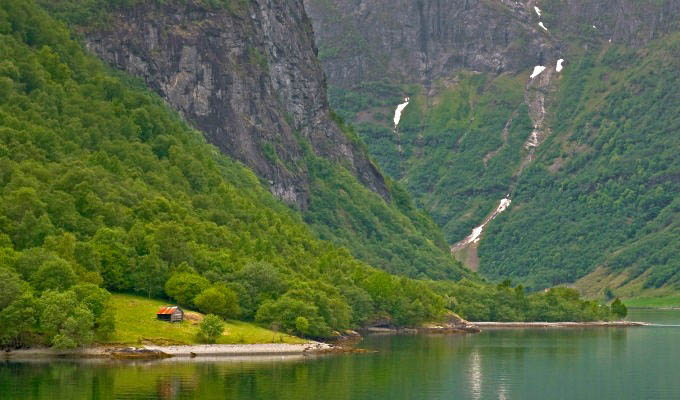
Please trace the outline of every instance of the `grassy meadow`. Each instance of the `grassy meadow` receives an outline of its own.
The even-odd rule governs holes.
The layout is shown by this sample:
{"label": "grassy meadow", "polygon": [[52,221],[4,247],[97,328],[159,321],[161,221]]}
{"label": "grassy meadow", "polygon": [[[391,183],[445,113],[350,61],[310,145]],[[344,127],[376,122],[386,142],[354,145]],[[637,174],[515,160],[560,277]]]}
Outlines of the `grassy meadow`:
{"label": "grassy meadow", "polygon": [[[202,318],[202,314],[185,309],[185,320],[180,323],[170,323],[162,321],[156,319],[156,313],[160,307],[171,304],[160,301],[132,295],[120,294],[113,294],[111,305],[115,309],[116,329],[110,339],[110,343],[121,344],[136,344],[151,343],[164,345],[185,344],[196,344],[200,343],[197,338],[198,324]],[[220,344],[288,343],[305,343],[305,340],[282,333],[272,331],[247,322],[226,320],[224,335],[216,341]]]}

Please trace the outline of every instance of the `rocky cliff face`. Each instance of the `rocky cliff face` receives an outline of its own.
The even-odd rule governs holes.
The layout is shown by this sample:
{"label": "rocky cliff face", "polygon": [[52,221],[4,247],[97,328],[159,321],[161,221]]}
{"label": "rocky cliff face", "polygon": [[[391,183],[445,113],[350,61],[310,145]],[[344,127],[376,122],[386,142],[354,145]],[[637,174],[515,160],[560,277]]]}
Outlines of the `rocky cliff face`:
{"label": "rocky cliff face", "polygon": [[426,82],[458,68],[495,72],[522,69],[541,62],[552,49],[546,37],[537,34],[541,28],[535,23],[528,9],[513,1],[421,0],[338,1],[330,3],[323,0],[306,0],[307,9],[314,23],[325,69],[332,83],[342,86],[350,86],[358,82],[382,78],[386,71],[394,77],[409,81]]}
{"label": "rocky cliff face", "polygon": [[[330,2],[326,0],[304,0],[313,22],[324,67],[333,85],[348,87],[363,81],[377,80],[386,77],[399,81],[427,83],[435,79],[448,76],[457,69],[496,73],[520,71],[555,60],[578,35],[580,45],[585,40],[622,42],[641,45],[676,27],[680,10],[680,0],[655,1],[621,0],[526,0],[522,1],[506,0],[342,0]],[[540,21],[547,29],[539,26]]]}
{"label": "rocky cliff face", "polygon": [[309,201],[308,174],[303,148],[309,145],[315,154],[343,165],[366,186],[384,197],[389,196],[383,177],[359,147],[344,135],[330,117],[324,76],[317,58],[312,29],[301,0],[254,0],[247,2],[232,2],[230,7],[219,9],[205,7],[196,2],[169,2],[163,5],[148,2],[114,11],[106,28],[88,29],[85,35],[88,48],[113,65],[142,78],[222,151],[251,167],[262,177],[268,180],[275,195],[304,209]]}

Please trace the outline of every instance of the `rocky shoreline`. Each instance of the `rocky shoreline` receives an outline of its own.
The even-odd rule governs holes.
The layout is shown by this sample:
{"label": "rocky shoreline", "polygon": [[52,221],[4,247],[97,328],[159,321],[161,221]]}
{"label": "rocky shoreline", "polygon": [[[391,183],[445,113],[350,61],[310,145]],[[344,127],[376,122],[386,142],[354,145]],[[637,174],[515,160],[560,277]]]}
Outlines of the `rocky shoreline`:
{"label": "rocky shoreline", "polygon": [[269,343],[259,344],[246,344],[224,345],[217,344],[164,346],[148,345],[137,347],[101,346],[74,350],[62,351],[46,348],[20,349],[1,353],[0,359],[9,360],[21,360],[55,358],[75,359],[92,358],[98,358],[120,360],[142,360],[161,359],[175,357],[236,357],[286,355],[306,355],[350,352],[354,350],[341,346],[336,346],[319,342],[311,342],[303,344]]}
{"label": "rocky shoreline", "polygon": [[[169,358],[191,358],[204,357],[221,358],[300,355],[301,356],[340,353],[354,353],[367,351],[354,346],[361,341],[362,336],[354,331],[349,331],[345,335],[341,335],[333,344],[313,341],[302,344],[268,343],[258,344],[215,344],[193,345],[146,345],[137,347],[101,346],[74,350],[62,351],[49,348],[40,348],[9,350],[0,353],[0,360],[32,360],[56,358],[71,359],[153,360]],[[651,325],[645,322],[625,321],[570,322],[469,322],[456,315],[450,315],[447,322],[425,324],[417,328],[397,328],[386,326],[374,326],[361,330],[364,335],[384,334],[388,335],[401,334],[453,334],[478,333],[485,329],[529,329],[562,328],[621,327],[639,327]]]}
{"label": "rocky shoreline", "polygon": [[472,322],[472,324],[480,328],[503,329],[528,328],[573,328],[596,327],[635,327],[648,326],[649,324],[644,322],[626,321],[597,321],[595,322]]}

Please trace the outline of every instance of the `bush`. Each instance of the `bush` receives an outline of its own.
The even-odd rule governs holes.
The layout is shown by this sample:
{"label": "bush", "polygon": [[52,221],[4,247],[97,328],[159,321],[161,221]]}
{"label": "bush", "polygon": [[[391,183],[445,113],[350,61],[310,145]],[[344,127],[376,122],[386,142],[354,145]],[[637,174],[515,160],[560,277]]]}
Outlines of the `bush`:
{"label": "bush", "polygon": [[225,319],[238,317],[239,311],[238,295],[232,290],[222,285],[218,285],[209,288],[203,291],[194,298],[194,303],[201,312],[208,314],[215,314]]}
{"label": "bush", "polygon": [[51,261],[48,261],[39,268],[32,278],[33,284],[37,290],[42,291],[50,289],[57,290],[64,290],[69,288],[77,282],[77,277],[69,263],[61,259],[56,259]]}
{"label": "bush", "polygon": [[219,316],[212,314],[207,314],[201,322],[199,326],[199,330],[198,337],[200,341],[208,343],[215,343],[218,338],[223,334],[225,324]]}
{"label": "bush", "polygon": [[300,316],[295,319],[295,327],[296,331],[300,333],[302,335],[306,335],[309,331],[309,321],[304,317]]}
{"label": "bush", "polygon": [[167,295],[175,299],[180,305],[191,308],[195,307],[194,299],[210,285],[209,281],[205,278],[199,275],[192,273],[180,273],[172,276],[165,284],[165,291]]}
{"label": "bush", "polygon": [[11,304],[14,300],[18,298],[28,289],[27,284],[20,279],[20,276],[10,269],[4,268],[0,268],[0,311]]}
{"label": "bush", "polygon": [[65,320],[59,334],[53,338],[53,345],[58,348],[68,348],[67,345],[71,345],[71,348],[76,347],[83,346],[91,344],[94,338],[94,317],[91,311],[81,305],[74,310],[74,313]]}
{"label": "bush", "polygon": [[[286,332],[302,336],[310,336],[320,338],[332,337],[332,330],[320,315],[318,307],[312,303],[285,295],[275,301],[267,301],[261,306],[256,315],[256,321],[267,325],[270,327],[279,327]],[[297,323],[301,317],[306,321],[306,325],[304,322]],[[297,329],[304,328],[304,330]]]}
{"label": "bush", "polygon": [[621,319],[625,318],[626,317],[628,312],[627,308],[623,302],[618,298],[617,297],[611,305],[611,311],[613,315]]}

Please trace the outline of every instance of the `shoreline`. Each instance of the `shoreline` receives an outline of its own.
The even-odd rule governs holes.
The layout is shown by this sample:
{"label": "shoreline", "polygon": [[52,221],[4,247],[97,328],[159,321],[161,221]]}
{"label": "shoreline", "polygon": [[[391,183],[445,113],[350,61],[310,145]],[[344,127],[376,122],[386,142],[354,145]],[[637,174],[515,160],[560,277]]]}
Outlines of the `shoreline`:
{"label": "shoreline", "polygon": [[[56,350],[49,348],[35,348],[6,351],[0,353],[0,361],[17,361],[61,359],[158,360],[172,358],[180,359],[211,358],[228,359],[254,357],[289,356],[304,356],[343,353],[365,352],[366,351],[352,346],[335,345],[321,342],[311,341],[303,344],[271,343],[249,344],[213,344],[191,345],[148,345],[138,346],[105,345],[73,350]],[[364,330],[368,335],[393,334],[460,334],[481,332],[485,329],[525,329],[568,328],[613,328],[642,327],[652,325],[646,322],[626,321],[563,322],[483,322],[467,322],[464,326],[428,325],[415,329],[369,328]]]}
{"label": "shoreline", "polygon": [[471,324],[480,328],[503,329],[539,328],[577,328],[600,327],[641,327],[650,325],[650,323],[633,321],[599,321],[595,322],[471,322]]}
{"label": "shoreline", "polygon": [[123,360],[154,360],[172,358],[218,357],[223,358],[274,356],[285,356],[298,355],[302,356],[346,352],[353,350],[325,343],[311,341],[303,344],[268,343],[256,344],[219,344],[163,346],[151,345],[146,345],[138,347],[128,346],[129,347],[107,345],[73,350],[60,351],[49,348],[36,348],[7,351],[0,353],[0,361],[7,360],[65,359],[100,359]]}

